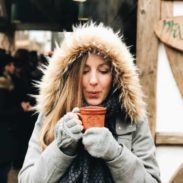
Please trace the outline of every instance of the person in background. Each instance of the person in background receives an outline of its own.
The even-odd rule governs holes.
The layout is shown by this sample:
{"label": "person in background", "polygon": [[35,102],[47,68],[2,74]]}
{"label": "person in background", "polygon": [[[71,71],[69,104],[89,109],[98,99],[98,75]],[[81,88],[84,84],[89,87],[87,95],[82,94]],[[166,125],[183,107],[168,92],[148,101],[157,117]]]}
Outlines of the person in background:
{"label": "person in background", "polygon": [[[22,102],[23,101],[25,105],[29,106],[29,108],[31,108],[33,104],[34,99],[29,95],[33,94],[32,91],[33,86],[32,83],[32,68],[36,68],[36,64],[34,67],[36,60],[37,53],[32,51],[33,55],[33,57],[31,53],[31,52],[25,49],[17,49],[15,53],[14,58],[15,62],[16,70],[12,78],[15,84],[15,88],[14,93],[18,102]],[[13,162],[13,168],[18,172],[22,166],[28,146],[28,142],[32,133],[37,116],[33,113],[35,112],[31,110],[27,111],[23,111],[17,115],[18,122],[16,126],[15,127],[15,133],[18,144],[18,152],[16,158]]]}
{"label": "person in background", "polygon": [[[37,103],[35,107],[40,114],[35,125],[23,166],[19,173],[19,183],[81,183],[79,182],[92,183],[160,183],[160,175],[158,165],[155,156],[155,148],[148,125],[145,104],[143,98],[143,93],[140,85],[136,67],[133,62],[134,60],[127,47],[121,39],[120,33],[115,33],[110,27],[106,27],[102,24],[97,25],[91,22],[74,28],[72,33],[66,36],[60,47],[55,50],[49,64],[45,68],[43,78],[39,85],[40,92],[37,97]],[[77,114],[81,106],[102,106],[107,108],[107,112],[105,118],[105,127],[94,127],[84,130],[82,123]]]}
{"label": "person in background", "polygon": [[15,70],[14,61],[13,57],[12,57],[5,52],[1,52],[0,55],[0,182],[2,183],[6,183],[7,181],[7,176],[9,171],[11,167],[12,162],[16,157],[17,147],[17,143],[16,139],[14,135],[14,128],[17,123],[16,124],[17,116],[17,115],[23,111],[28,111],[30,106],[23,102],[21,103],[17,103],[16,100],[16,95],[14,95],[15,85],[12,79],[12,75],[14,74]]}

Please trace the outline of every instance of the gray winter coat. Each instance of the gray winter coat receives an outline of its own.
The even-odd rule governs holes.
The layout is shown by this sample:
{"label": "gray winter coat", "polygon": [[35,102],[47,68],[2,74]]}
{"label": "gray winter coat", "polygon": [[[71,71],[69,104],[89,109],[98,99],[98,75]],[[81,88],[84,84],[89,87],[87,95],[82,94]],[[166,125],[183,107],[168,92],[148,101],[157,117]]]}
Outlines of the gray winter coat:
{"label": "gray winter coat", "polygon": [[[120,156],[115,159],[116,160],[106,162],[106,163],[110,170],[114,180],[117,183],[160,183],[159,173],[159,169],[157,163],[155,159],[155,147],[152,140],[149,129],[147,121],[136,124],[125,124],[118,120],[117,119],[116,126],[116,130],[118,134],[118,142],[123,146],[123,150]],[[40,115],[35,125],[35,128],[31,137],[27,154],[25,159],[24,164],[19,174],[19,183],[56,183],[65,172],[75,157],[68,156],[60,151],[57,146],[54,140],[42,153],[38,139],[39,140],[40,131],[43,119],[44,118]]]}

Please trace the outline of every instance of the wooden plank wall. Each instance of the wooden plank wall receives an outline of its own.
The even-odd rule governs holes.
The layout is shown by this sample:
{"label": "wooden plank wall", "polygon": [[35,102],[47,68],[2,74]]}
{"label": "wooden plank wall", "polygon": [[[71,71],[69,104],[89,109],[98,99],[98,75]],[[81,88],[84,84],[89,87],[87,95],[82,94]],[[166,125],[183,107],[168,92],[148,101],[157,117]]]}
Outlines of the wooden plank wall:
{"label": "wooden plank wall", "polygon": [[148,114],[149,124],[153,137],[155,136],[156,122],[156,87],[157,69],[158,44],[159,46],[158,39],[157,39],[154,33],[154,25],[160,18],[160,0],[139,0],[138,2],[137,21],[138,19],[137,28],[137,65],[140,69],[140,78],[143,89],[146,96],[146,102],[148,106]]}
{"label": "wooden plank wall", "polygon": [[[146,101],[148,105],[149,119],[149,123],[151,131],[155,141],[156,145],[183,145],[183,133],[166,133],[162,132],[156,133],[156,89],[157,67],[157,59],[159,43],[158,38],[155,36],[153,28],[155,23],[157,23],[160,19],[165,18],[171,17],[173,14],[173,0],[138,0],[138,12],[137,17],[138,21],[137,26],[137,65],[140,70],[140,77],[142,85],[146,96],[147,96]],[[183,64],[182,59],[183,61],[183,54],[180,52],[165,45],[166,50],[170,65],[175,78],[179,87],[179,88],[183,87],[182,73]],[[180,90],[182,95],[182,90]]]}
{"label": "wooden plank wall", "polygon": [[[182,63],[183,58],[183,54],[182,52],[170,47],[164,44],[168,58],[174,78],[180,90],[181,95],[183,96],[183,74],[183,61]],[[156,145],[183,145],[183,133],[167,133],[159,132],[161,133],[156,133],[156,136],[155,141]],[[160,16],[162,20],[163,19],[168,18],[173,16],[173,1],[169,1],[171,0],[167,1],[162,1],[161,4],[161,12]]]}

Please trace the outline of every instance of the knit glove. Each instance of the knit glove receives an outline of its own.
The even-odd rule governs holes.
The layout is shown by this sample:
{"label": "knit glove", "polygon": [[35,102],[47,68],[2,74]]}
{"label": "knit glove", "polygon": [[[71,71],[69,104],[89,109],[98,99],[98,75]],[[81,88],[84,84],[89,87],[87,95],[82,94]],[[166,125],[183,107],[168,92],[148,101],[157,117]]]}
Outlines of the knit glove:
{"label": "knit glove", "polygon": [[91,156],[98,158],[101,158],[107,161],[110,161],[116,158],[121,154],[122,150],[122,148],[114,138],[112,134],[107,128],[103,127],[104,128],[98,128],[95,127],[87,129],[83,135],[83,137],[82,142],[85,148]]}
{"label": "knit glove", "polygon": [[60,119],[57,124],[55,128],[55,138],[58,146],[63,153],[71,156],[75,154],[77,149],[78,143],[78,142],[82,137],[82,132],[83,128],[82,123],[79,119],[77,115],[73,113],[79,112],[79,108],[75,108],[71,111],[73,112],[69,112]]}

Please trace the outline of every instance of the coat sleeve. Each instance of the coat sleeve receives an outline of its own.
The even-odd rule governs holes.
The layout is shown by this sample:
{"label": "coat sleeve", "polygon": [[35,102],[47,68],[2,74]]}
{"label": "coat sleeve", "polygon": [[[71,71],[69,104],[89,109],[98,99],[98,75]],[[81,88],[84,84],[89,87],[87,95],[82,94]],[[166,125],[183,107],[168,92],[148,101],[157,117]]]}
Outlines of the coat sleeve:
{"label": "coat sleeve", "polygon": [[42,152],[40,146],[39,141],[39,137],[41,126],[41,124],[43,120],[43,116],[39,115],[37,122],[36,122],[34,130],[29,142],[29,146],[26,155],[23,166],[19,173],[18,178],[19,183],[54,183],[58,181],[60,177],[64,174],[66,170],[71,163],[75,156],[68,156],[61,152],[54,141],[43,151]]}
{"label": "coat sleeve", "polygon": [[131,151],[123,144],[121,144],[123,149],[122,152],[119,157],[111,161],[107,162],[107,164],[114,180],[114,182],[119,183],[125,182],[126,183],[160,183],[160,176],[159,169],[155,156],[155,146],[152,139],[148,125],[148,124],[148,121],[140,122],[136,125],[136,131],[132,133],[132,142]]}

